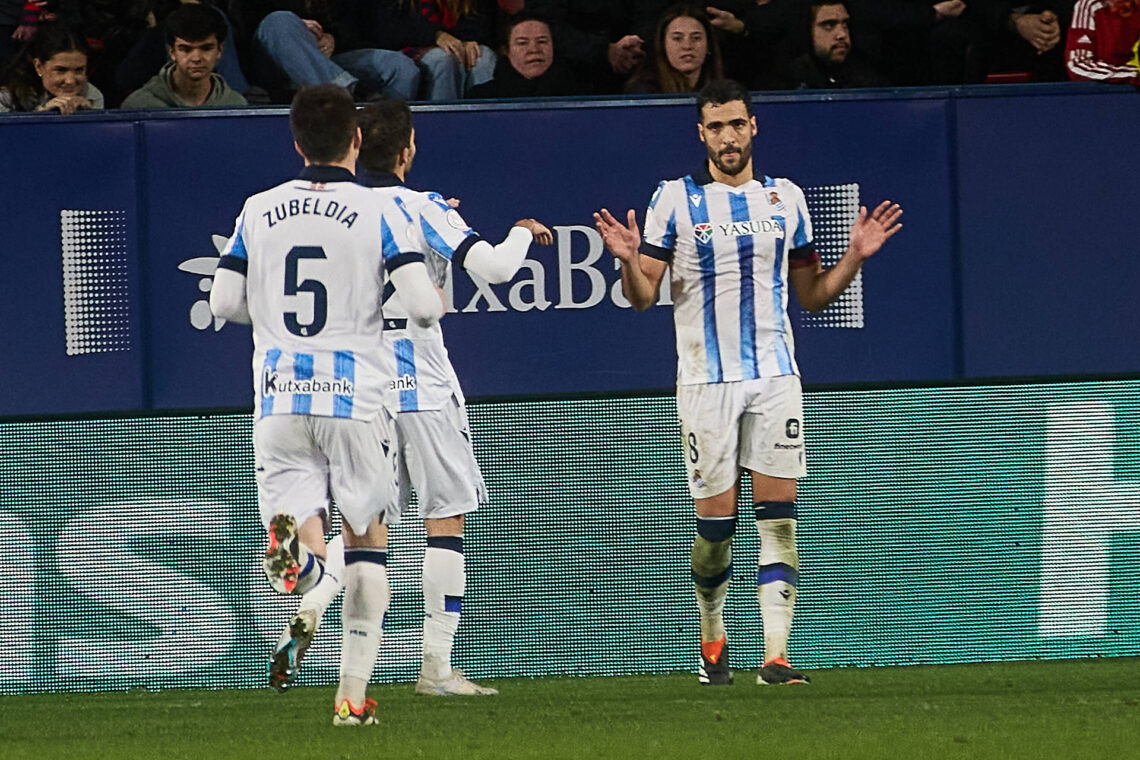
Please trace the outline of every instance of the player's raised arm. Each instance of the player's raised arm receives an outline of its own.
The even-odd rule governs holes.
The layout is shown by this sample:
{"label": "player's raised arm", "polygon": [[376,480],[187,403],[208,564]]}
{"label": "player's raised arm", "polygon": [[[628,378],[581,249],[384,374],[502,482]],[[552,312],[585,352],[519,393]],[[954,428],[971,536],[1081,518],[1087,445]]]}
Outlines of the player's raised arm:
{"label": "player's raised arm", "polygon": [[231,322],[251,324],[246,294],[248,259],[243,237],[244,212],[239,218],[233,235],[224,248],[215,273],[209,300],[212,313],[216,316]]}
{"label": "player's raised arm", "polygon": [[888,200],[881,203],[869,214],[866,207],[861,207],[859,214],[850,231],[848,248],[834,267],[825,271],[817,260],[813,267],[793,268],[789,270],[789,277],[801,306],[808,311],[815,312],[824,309],[843,293],[854,279],[865,261],[877,252],[885,242],[903,227],[899,221],[903,211],[899,205]]}
{"label": "player's raised arm", "polygon": [[481,239],[470,247],[463,262],[463,268],[491,283],[507,282],[513,278],[525,259],[531,243],[536,242],[542,245],[549,245],[553,243],[553,236],[549,228],[534,219],[526,218],[518,221],[512,227],[504,241],[494,246]]}
{"label": "player's raised arm", "polygon": [[621,264],[622,292],[636,310],[642,311],[656,303],[660,284],[667,267],[666,262],[640,254],[641,236],[633,209],[627,211],[627,222],[623,225],[606,208],[594,214],[595,225],[607,248]]}

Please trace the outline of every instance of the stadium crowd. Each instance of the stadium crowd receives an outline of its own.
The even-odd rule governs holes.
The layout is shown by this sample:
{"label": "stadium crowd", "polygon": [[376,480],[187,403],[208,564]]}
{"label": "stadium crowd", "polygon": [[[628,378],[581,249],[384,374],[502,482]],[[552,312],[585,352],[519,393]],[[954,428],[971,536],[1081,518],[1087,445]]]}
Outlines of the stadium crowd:
{"label": "stadium crowd", "polygon": [[668,0],[0,0],[0,111],[58,110],[66,114],[82,108],[284,104],[301,87],[322,83],[343,84],[359,103],[387,96],[407,100],[455,100],[465,98],[518,98],[696,91],[710,79],[727,76],[758,90],[894,86],[934,86],[978,83],[1083,80],[1140,84],[1140,0],[842,0],[709,0],[697,3]]}

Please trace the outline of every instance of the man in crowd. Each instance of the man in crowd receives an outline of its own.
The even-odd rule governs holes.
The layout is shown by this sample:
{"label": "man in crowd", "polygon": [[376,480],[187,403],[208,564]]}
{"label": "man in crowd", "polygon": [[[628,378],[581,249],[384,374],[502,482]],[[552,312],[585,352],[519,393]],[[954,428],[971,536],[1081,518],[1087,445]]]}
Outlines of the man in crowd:
{"label": "man in crowd", "polygon": [[797,479],[805,475],[802,392],[787,308],[788,289],[794,289],[801,306],[813,312],[824,308],[842,294],[868,258],[899,230],[900,207],[885,200],[870,213],[861,207],[844,256],[825,272],[813,244],[811,224],[802,190],[788,179],[773,179],[754,168],[752,148],[757,126],[748,92],[736,82],[719,79],[703,87],[698,97],[698,135],[706,147],[707,161],[694,174],[660,183],[649,204],[642,238],[632,208],[623,224],[604,208],[594,215],[597,229],[621,268],[622,292],[636,310],[645,310],[656,302],[666,270],[671,271],[678,368],[677,406],[684,446],[689,491],[695,501],[697,530],[691,553],[691,565],[700,618],[699,682],[711,685],[732,684],[723,609],[732,569],[731,544],[737,521],[737,483],[741,469],[750,473],[760,550],[757,580],[766,650],[758,684],[804,684],[810,679],[788,663],[788,641],[799,579],[796,528]]}
{"label": "man in crowd", "polygon": [[165,23],[166,46],[170,60],[147,82],[124,99],[122,108],[151,108],[205,106],[239,106],[248,104],[245,97],[231,88],[215,68],[222,55],[227,33],[227,27],[221,15],[209,6],[197,4],[183,4],[167,16]]}

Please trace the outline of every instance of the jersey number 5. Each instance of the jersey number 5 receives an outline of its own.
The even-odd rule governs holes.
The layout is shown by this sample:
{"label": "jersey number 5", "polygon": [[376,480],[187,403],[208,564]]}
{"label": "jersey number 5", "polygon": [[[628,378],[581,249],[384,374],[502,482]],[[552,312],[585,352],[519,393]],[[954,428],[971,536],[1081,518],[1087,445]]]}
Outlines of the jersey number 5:
{"label": "jersey number 5", "polygon": [[328,295],[324,284],[318,280],[308,279],[298,282],[299,274],[299,259],[327,259],[322,247],[312,246],[298,246],[291,249],[287,255],[285,263],[284,292],[285,296],[294,296],[300,293],[311,293],[313,298],[312,312],[313,316],[312,322],[303,325],[299,320],[296,312],[284,312],[284,322],[287,330],[292,334],[304,337],[312,337],[322,330],[327,321]]}

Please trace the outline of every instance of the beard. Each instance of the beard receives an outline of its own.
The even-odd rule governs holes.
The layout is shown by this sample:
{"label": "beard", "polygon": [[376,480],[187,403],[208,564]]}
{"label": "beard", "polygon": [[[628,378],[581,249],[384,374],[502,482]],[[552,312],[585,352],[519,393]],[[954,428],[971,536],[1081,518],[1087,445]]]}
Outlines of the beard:
{"label": "beard", "polygon": [[750,140],[749,142],[738,148],[739,156],[734,164],[728,164],[722,158],[720,152],[714,153],[712,148],[707,148],[708,158],[719,171],[729,176],[735,176],[742,172],[749,163],[752,156],[752,145]]}

